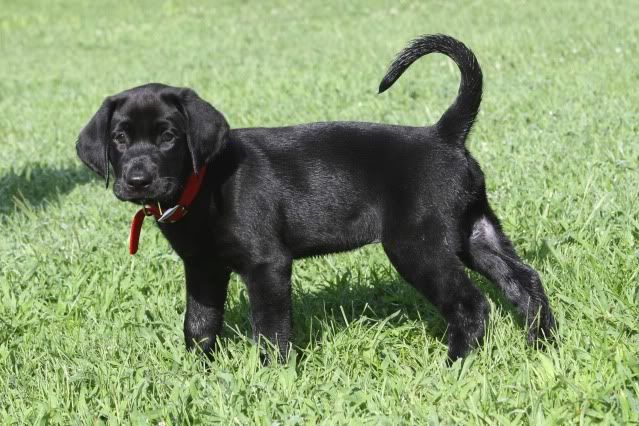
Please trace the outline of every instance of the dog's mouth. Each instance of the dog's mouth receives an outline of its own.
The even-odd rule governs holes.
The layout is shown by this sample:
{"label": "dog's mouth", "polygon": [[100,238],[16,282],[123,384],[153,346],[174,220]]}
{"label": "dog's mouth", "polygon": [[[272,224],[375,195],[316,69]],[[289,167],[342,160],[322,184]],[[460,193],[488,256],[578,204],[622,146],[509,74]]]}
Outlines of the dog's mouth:
{"label": "dog's mouth", "polygon": [[157,202],[164,203],[170,203],[179,196],[179,183],[173,178],[164,177],[154,179],[154,181],[143,189],[137,189],[128,185],[121,179],[117,179],[113,186],[113,190],[116,197],[122,201],[126,201],[138,204],[152,204]]}

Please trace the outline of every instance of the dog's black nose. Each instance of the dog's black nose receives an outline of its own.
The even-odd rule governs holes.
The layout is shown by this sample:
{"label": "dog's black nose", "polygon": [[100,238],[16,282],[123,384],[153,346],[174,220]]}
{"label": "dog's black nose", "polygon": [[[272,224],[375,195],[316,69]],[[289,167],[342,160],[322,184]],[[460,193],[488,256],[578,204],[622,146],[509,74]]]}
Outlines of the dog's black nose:
{"label": "dog's black nose", "polygon": [[148,173],[142,170],[133,170],[127,174],[126,179],[126,183],[130,186],[136,189],[142,189],[148,186],[152,181],[152,176]]}

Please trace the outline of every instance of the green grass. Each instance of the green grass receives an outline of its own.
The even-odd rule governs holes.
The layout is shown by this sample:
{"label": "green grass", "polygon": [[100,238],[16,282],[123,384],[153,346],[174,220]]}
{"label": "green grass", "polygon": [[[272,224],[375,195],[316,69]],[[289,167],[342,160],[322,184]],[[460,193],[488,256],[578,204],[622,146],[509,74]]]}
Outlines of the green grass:
{"label": "green grass", "polygon": [[[251,424],[356,424],[639,423],[639,59],[639,10],[633,1],[502,2],[497,0],[466,2],[257,2],[105,2],[0,0],[0,424],[198,423]],[[393,55],[417,34],[438,32],[453,34],[474,49],[484,70],[485,92],[481,115],[468,145],[487,173],[491,201],[523,257],[539,270],[560,326],[560,346],[542,352],[528,347],[517,319],[489,283],[474,274],[473,278],[491,295],[492,311],[486,344],[462,363],[446,368],[445,324],[435,311],[400,279],[377,245],[346,254],[298,261],[294,268],[295,352],[288,364],[262,368],[252,342],[246,293],[241,282],[233,277],[221,351],[209,366],[183,349],[184,291],[182,265],[150,222],[145,225],[138,256],[127,255],[126,239],[134,206],[121,203],[81,166],[74,150],[75,137],[105,96],[151,80],[192,87],[226,114],[232,127],[276,125],[325,120],[362,120],[415,125],[434,122],[455,96],[459,77],[455,66],[443,56],[428,57],[415,64],[389,93],[377,97],[376,87]]]}

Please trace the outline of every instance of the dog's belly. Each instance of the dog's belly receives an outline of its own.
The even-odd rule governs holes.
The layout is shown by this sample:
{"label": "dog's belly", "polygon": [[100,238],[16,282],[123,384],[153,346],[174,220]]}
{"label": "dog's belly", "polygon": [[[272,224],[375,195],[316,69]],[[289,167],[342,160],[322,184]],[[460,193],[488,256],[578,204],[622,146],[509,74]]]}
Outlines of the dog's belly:
{"label": "dog's belly", "polygon": [[351,250],[370,243],[379,242],[381,237],[381,227],[380,216],[374,207],[366,205],[358,205],[351,208],[341,210],[337,208],[325,208],[317,206],[308,206],[310,210],[302,211],[303,207],[292,215],[288,215],[284,229],[283,241],[295,258],[305,257]]}

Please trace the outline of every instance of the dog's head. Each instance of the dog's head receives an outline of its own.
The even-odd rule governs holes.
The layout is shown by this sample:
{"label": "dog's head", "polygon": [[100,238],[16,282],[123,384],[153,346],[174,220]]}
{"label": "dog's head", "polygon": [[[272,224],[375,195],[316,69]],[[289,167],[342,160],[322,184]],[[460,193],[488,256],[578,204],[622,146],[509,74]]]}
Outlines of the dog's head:
{"label": "dog's head", "polygon": [[76,148],[79,157],[88,167],[105,179],[108,187],[110,164],[115,176],[113,190],[118,199],[142,203],[150,201],[173,202],[178,198],[186,178],[193,172],[197,174],[201,167],[221,150],[228,138],[229,126],[223,115],[208,103],[200,98],[192,89],[177,88],[159,84],[146,84],[106,98],[97,112],[80,133]]}

